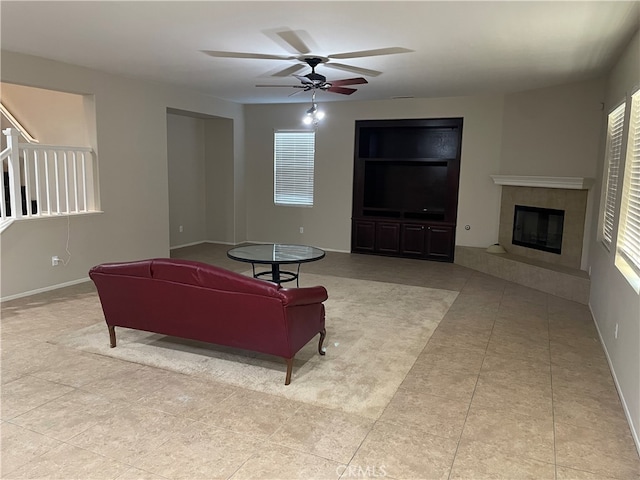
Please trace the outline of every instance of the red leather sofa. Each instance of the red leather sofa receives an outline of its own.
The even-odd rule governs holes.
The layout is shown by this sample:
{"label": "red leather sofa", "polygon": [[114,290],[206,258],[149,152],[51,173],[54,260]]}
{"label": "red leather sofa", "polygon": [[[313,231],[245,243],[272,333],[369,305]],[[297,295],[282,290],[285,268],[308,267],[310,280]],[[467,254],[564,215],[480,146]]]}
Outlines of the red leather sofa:
{"label": "red leather sofa", "polygon": [[244,349],[283,357],[287,364],[285,386],[290,383],[294,355],[316,335],[320,334],[318,352],[323,355],[322,345],[325,335],[325,314],[323,302],[327,299],[327,291],[323,286],[288,289],[267,281],[252,278],[214,266],[194,261],[160,258],[133,262],[100,264],[92,268],[88,274],[97,288],[110,336],[111,348],[116,346],[115,327],[124,327]]}

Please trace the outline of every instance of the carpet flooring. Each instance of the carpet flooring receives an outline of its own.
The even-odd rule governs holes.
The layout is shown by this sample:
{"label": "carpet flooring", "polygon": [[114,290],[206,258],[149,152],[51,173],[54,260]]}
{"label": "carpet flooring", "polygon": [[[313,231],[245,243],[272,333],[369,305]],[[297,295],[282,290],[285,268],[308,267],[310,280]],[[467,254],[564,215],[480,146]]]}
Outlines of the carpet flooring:
{"label": "carpet flooring", "polygon": [[327,336],[324,345],[327,354],[321,357],[317,352],[318,335],[296,355],[291,384],[284,386],[285,364],[281,358],[124,328],[116,328],[118,347],[110,348],[106,324],[102,322],[65,334],[53,341],[63,346],[195,376],[205,377],[236,386],[376,419],[388,404],[441,320],[458,294],[453,291],[323,275],[305,274],[301,286],[324,285],[330,297],[325,303]]}

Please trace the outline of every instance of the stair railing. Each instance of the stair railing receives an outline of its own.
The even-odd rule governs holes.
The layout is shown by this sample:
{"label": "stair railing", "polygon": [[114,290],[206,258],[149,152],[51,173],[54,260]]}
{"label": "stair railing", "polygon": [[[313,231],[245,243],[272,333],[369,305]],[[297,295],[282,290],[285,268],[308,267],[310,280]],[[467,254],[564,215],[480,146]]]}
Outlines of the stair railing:
{"label": "stair railing", "polygon": [[87,147],[47,145],[20,142],[21,131],[8,127],[2,132],[7,138],[7,148],[0,153],[3,175],[3,180],[0,184],[0,196],[2,203],[0,210],[0,222],[14,219],[44,217],[85,213],[99,211],[99,205],[96,156],[91,148]]}

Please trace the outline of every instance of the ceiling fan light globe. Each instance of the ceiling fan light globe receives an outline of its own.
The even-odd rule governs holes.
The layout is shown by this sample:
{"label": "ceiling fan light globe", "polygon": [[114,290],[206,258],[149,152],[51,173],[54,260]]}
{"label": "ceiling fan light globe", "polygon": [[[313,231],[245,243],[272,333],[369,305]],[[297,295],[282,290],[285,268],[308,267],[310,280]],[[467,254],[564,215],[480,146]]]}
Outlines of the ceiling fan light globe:
{"label": "ceiling fan light globe", "polygon": [[322,111],[317,111],[315,115],[316,119],[321,120],[325,117],[325,113]]}
{"label": "ceiling fan light globe", "polygon": [[313,119],[311,115],[305,115],[305,117],[303,119],[303,123],[306,125],[310,125],[313,121]]}

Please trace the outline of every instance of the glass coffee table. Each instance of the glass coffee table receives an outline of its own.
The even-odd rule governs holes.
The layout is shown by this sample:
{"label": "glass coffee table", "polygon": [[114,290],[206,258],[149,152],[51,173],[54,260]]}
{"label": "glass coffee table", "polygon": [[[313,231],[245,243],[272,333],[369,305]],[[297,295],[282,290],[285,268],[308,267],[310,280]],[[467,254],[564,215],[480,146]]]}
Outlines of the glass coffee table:
{"label": "glass coffee table", "polygon": [[[252,264],[253,274],[254,278],[265,278],[279,284],[295,280],[299,287],[298,279],[301,264],[316,261],[324,258],[325,252],[321,249],[310,246],[302,245],[280,244],[262,244],[237,247],[232,249],[227,252],[227,256],[231,259]],[[256,265],[271,265],[271,270],[256,273]],[[297,265],[296,272],[281,270],[281,265]]]}

